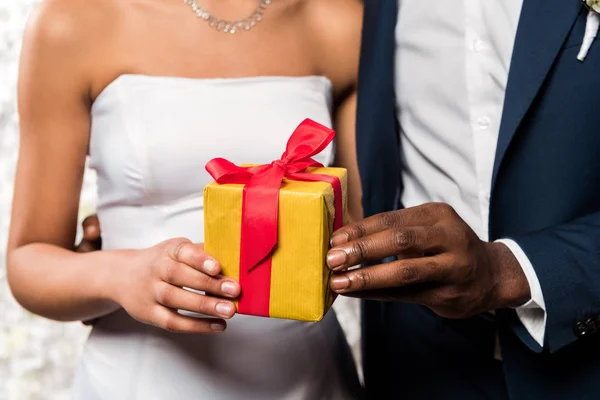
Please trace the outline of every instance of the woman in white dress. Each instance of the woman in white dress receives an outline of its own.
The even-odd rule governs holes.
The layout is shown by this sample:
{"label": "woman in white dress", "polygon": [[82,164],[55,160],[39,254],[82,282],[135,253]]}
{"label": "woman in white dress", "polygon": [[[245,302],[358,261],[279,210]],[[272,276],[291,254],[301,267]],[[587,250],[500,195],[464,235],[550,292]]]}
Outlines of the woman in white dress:
{"label": "woman in white dress", "polygon": [[[354,110],[362,8],[360,0],[205,0],[183,2],[179,0],[46,0],[32,15],[24,38],[19,87],[21,141],[9,245],[8,275],[15,298],[29,311],[60,321],[99,319],[89,336],[75,380],[74,399],[348,399],[357,396],[357,378],[350,353],[333,312],[317,324],[235,315],[233,299],[241,292],[237,281],[219,276],[219,262],[203,251],[202,188],[211,181],[203,166],[213,157],[224,157],[236,163],[267,163],[279,157],[291,132],[305,117],[336,128],[338,135],[335,154],[331,146],[317,157],[321,162],[342,165],[350,170],[350,216],[360,216],[358,176],[354,158]],[[87,154],[98,177],[98,215],[102,227],[103,251],[80,254],[73,252],[80,189]]]}

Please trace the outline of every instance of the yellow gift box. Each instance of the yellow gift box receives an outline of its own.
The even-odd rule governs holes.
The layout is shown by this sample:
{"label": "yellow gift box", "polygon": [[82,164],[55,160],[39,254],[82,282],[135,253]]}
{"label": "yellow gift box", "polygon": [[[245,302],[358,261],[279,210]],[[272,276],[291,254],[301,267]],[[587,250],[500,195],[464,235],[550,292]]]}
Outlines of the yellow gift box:
{"label": "yellow gift box", "polygon": [[[242,222],[251,208],[244,203],[246,189],[244,184],[214,182],[206,186],[204,192],[205,238],[205,250],[219,261],[224,275],[240,281],[242,293],[238,303],[238,313],[314,322],[321,320],[333,303],[334,295],[329,288],[328,281],[331,273],[326,265],[326,254],[329,248],[329,240],[334,228],[334,220],[338,227],[346,222],[347,188],[347,170],[340,168],[308,167],[287,175],[277,183],[278,193],[274,206],[276,210],[276,244],[263,260],[261,264],[245,270],[242,254],[246,245],[242,241]],[[224,160],[228,169],[238,168],[230,174],[244,173],[246,167],[236,167]],[[337,185],[320,180],[322,176],[334,177]],[[341,189],[341,199],[336,199],[334,186]],[[257,240],[253,236],[243,240]],[[272,206],[263,204],[267,211]],[[336,202],[342,209],[336,211]],[[257,309],[252,305],[262,303]],[[209,171],[214,177],[219,174]]]}
{"label": "yellow gift box", "polygon": [[[325,182],[304,182],[285,179],[281,187],[279,196],[278,240],[276,249],[272,253],[272,259],[269,304],[269,317],[308,321],[320,321],[333,303],[333,295],[328,285],[330,272],[325,263],[326,254],[329,248],[329,239],[333,231],[334,207],[334,193],[331,185]],[[240,275],[240,241],[243,185],[237,184],[221,185],[213,182],[205,187],[204,194],[205,229],[205,251],[217,259],[221,265],[223,275],[237,279]],[[309,168],[307,172],[336,176],[341,180],[344,223],[346,220],[347,188],[346,170],[339,168]],[[244,292],[249,289],[242,287],[243,295],[252,295]]]}

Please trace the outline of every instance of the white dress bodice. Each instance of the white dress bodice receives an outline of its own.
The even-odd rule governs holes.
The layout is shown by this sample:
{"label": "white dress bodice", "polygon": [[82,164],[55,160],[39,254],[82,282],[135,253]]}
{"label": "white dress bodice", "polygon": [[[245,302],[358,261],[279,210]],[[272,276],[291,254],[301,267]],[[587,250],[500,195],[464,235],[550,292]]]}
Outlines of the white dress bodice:
{"label": "white dress bodice", "polygon": [[[211,180],[204,165],[213,157],[223,157],[235,163],[268,163],[282,156],[288,137],[305,117],[331,127],[332,84],[324,77],[262,77],[223,79],[196,79],[139,75],[121,75],[104,89],[93,104],[90,146],[90,165],[97,172],[98,195],[98,216],[102,227],[103,249],[143,249],[173,237],[185,237],[195,242],[203,242],[203,189]],[[74,399],[147,400],[192,399],[353,399],[357,383],[353,361],[342,332],[332,311],[319,324],[236,315],[229,323],[227,332],[217,335],[189,335],[172,333],[137,322],[122,310],[102,318],[94,327],[86,344],[74,387]],[[315,158],[325,164],[331,163],[333,151],[331,145]]]}

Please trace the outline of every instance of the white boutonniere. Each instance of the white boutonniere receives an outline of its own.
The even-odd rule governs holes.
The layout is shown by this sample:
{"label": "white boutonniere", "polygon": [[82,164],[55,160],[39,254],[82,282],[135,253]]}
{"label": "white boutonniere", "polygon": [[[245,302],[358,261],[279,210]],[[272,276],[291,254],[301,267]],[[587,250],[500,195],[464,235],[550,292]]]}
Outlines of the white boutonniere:
{"label": "white boutonniere", "polygon": [[584,37],[583,42],[577,57],[578,60],[583,62],[597,35],[600,25],[600,0],[583,0],[583,2],[588,9],[589,10],[587,18]]}

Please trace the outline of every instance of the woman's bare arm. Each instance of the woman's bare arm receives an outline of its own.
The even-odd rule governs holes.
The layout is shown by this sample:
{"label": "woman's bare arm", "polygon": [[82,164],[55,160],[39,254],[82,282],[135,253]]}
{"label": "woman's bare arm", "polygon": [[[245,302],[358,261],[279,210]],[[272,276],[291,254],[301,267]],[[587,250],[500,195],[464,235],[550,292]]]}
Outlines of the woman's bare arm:
{"label": "woman's bare arm", "polygon": [[309,7],[311,29],[314,39],[315,56],[325,74],[332,80],[335,90],[335,104],[334,127],[336,131],[336,150],[334,162],[336,166],[345,167],[348,171],[348,186],[349,190],[348,205],[349,220],[354,221],[362,219],[361,186],[356,156],[355,122],[356,115],[358,71],[362,25],[362,16],[363,8],[361,0],[312,0]]}
{"label": "woman's bare arm", "polygon": [[[239,283],[221,276],[219,263],[204,252],[202,244],[194,244],[184,238],[175,238],[142,250],[100,251],[84,254],[73,253],[79,198],[90,131],[90,89],[94,67],[106,71],[109,60],[92,54],[110,26],[111,18],[99,18],[100,9],[108,2],[98,2],[90,12],[86,3],[78,0],[47,0],[30,19],[25,35],[19,82],[19,110],[21,118],[21,136],[7,264],[9,283],[15,297],[24,307],[37,314],[57,320],[89,320],[111,312],[121,306],[138,321],[174,331],[194,333],[222,332],[226,326],[224,319],[231,318],[235,312],[235,304],[225,298],[236,298],[240,293]],[[218,318],[196,318],[180,315],[176,310],[184,310],[213,316]],[[216,295],[192,293],[183,287]]]}
{"label": "woman's bare arm", "polygon": [[86,42],[92,38],[79,28],[83,22],[73,18],[77,11],[73,1],[58,1],[44,2],[31,16],[26,29],[21,57],[18,91],[20,122],[20,149],[17,170],[7,259],[8,277],[14,296],[26,309],[44,316],[61,320],[73,320],[96,317],[117,309],[108,290],[111,286],[111,276],[122,255],[118,252],[108,252],[80,255],[71,252],[75,239],[79,200],[88,145],[90,122],[89,80],[87,75],[90,50]]}
{"label": "woman's bare arm", "polygon": [[338,106],[335,121],[335,127],[337,135],[336,148],[334,165],[346,168],[348,172],[348,216],[350,221],[357,221],[363,218],[362,201],[362,194],[361,185],[356,155],[355,122],[356,118],[356,92],[354,91]]}

